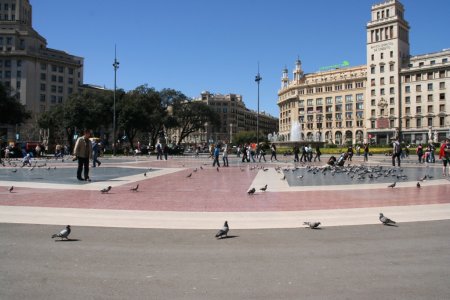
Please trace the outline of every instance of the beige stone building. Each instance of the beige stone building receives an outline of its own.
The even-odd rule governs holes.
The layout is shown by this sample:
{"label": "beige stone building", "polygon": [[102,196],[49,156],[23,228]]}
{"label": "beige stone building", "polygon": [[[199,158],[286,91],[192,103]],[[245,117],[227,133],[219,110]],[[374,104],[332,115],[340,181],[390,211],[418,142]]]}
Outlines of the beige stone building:
{"label": "beige stone building", "polygon": [[[182,142],[189,143],[214,143],[218,141],[223,141],[227,140],[233,142],[233,136],[240,131],[256,131],[257,117],[257,112],[249,109],[246,107],[241,95],[235,94],[215,94],[205,91],[197,98],[192,101],[200,101],[206,104],[215,110],[220,115],[220,126],[216,128],[209,124],[205,124],[205,130],[200,131],[192,134]],[[264,112],[260,112],[259,117],[259,131],[266,136],[270,133],[278,131],[278,119]],[[176,140],[177,131],[172,132],[171,140]]]}
{"label": "beige stone building", "polygon": [[[63,51],[48,48],[46,39],[32,28],[32,7],[28,0],[0,0],[0,80],[3,85],[10,88],[11,94],[19,99],[33,115],[33,119],[28,122],[28,126],[23,126],[18,130],[21,135],[21,139],[29,140],[35,138],[36,116],[49,109],[52,105],[56,105],[65,101],[70,94],[78,92],[83,80],[83,58],[69,54]],[[16,126],[0,125],[0,136],[7,136],[10,140],[16,131]]]}
{"label": "beige stone building", "polygon": [[398,0],[389,0],[371,7],[371,19],[366,26],[367,34],[366,49],[367,65],[350,67],[345,63],[335,66],[330,70],[305,75],[298,59],[293,76],[293,80],[289,80],[287,68],[283,72],[281,89],[278,94],[278,105],[280,109],[279,135],[289,141],[292,124],[299,121],[304,140],[329,142],[339,144],[350,143],[354,144],[369,141],[381,144],[389,143],[396,136],[407,142],[415,143],[441,140],[450,134],[449,100],[450,50],[443,50],[439,52],[414,56],[410,56],[409,33],[409,25],[404,16],[404,7]]}

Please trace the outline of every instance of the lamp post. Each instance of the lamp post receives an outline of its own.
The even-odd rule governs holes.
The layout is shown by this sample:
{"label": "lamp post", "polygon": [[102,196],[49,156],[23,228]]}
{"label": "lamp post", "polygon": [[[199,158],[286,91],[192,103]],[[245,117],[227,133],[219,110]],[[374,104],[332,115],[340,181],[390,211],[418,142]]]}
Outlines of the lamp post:
{"label": "lamp post", "polygon": [[255,77],[255,82],[257,82],[257,116],[256,133],[257,145],[259,145],[259,98],[260,92],[259,85],[260,87],[260,82],[262,79],[259,72],[259,61],[258,63],[258,72],[256,76]]}
{"label": "lamp post", "polygon": [[114,71],[114,84],[113,103],[113,154],[115,157],[116,153],[116,107],[116,91],[117,69],[119,68],[119,64],[121,64],[117,61],[116,52],[116,45],[115,47],[115,56],[113,65]]}
{"label": "lamp post", "polygon": [[233,123],[230,123],[230,140],[229,142],[231,145],[232,141],[232,131]]}

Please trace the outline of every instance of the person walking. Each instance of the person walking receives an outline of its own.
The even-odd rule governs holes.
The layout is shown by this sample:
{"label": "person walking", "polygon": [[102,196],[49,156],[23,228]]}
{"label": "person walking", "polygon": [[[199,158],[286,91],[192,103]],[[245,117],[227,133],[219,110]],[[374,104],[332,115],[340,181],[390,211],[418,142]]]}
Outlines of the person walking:
{"label": "person walking", "polygon": [[261,142],[258,146],[257,150],[259,154],[259,162],[261,162],[261,159],[264,159],[264,162],[266,162],[265,153],[264,146]]}
{"label": "person walking", "polygon": [[279,160],[277,160],[276,151],[276,147],[274,143],[272,143],[271,146],[271,162],[272,162],[274,158],[276,162],[277,161]]}
{"label": "person walking", "polygon": [[225,167],[229,167],[228,154],[228,145],[226,141],[223,147],[223,166]]}
{"label": "person walking", "polygon": [[447,166],[449,165],[450,167],[450,139],[448,138],[446,138],[444,142],[442,144],[440,148],[439,155],[439,159],[442,159],[443,164],[442,175],[445,177],[450,175],[449,171],[448,173],[447,170]]}
{"label": "person walking", "polygon": [[100,148],[101,144],[94,140],[94,142],[92,144],[92,148],[93,154],[92,152],[93,164],[94,169],[95,168],[97,163],[100,168],[101,163],[98,159],[99,154],[100,152]]}
{"label": "person walking", "polygon": [[294,162],[299,162],[299,155],[300,149],[299,151],[299,147],[297,144],[293,147],[294,157]]}
{"label": "person walking", "polygon": [[369,147],[368,143],[365,143],[364,146],[364,162],[368,162],[369,151]]}
{"label": "person walking", "polygon": [[314,162],[316,161],[316,157],[320,163],[321,160],[320,159],[321,154],[320,147],[319,145],[316,145],[315,153]]}
{"label": "person walking", "polygon": [[422,144],[419,144],[416,150],[416,153],[418,157],[418,162],[421,163],[422,163],[423,151],[423,149]]}
{"label": "person walking", "polygon": [[397,158],[397,163],[398,167],[400,167],[401,157],[400,159],[401,153],[401,146],[399,142],[398,137],[393,143],[392,161],[392,165],[395,166],[395,161]]}
{"label": "person walking", "polygon": [[[73,154],[76,158],[78,160],[77,179],[81,181],[91,181],[89,177],[89,161],[92,156],[92,142],[90,141],[91,131],[86,129],[83,136],[78,138],[75,145],[74,149]],[[81,174],[83,171],[84,168],[84,178],[81,177]]]}
{"label": "person walking", "polygon": [[220,153],[220,146],[218,143],[214,149],[213,154],[214,158],[213,165],[213,168],[217,162],[217,166],[220,167],[219,157]]}
{"label": "person walking", "polygon": [[158,141],[156,147],[157,156],[157,160],[161,160],[163,159],[163,155],[162,144],[161,145],[160,141]]}

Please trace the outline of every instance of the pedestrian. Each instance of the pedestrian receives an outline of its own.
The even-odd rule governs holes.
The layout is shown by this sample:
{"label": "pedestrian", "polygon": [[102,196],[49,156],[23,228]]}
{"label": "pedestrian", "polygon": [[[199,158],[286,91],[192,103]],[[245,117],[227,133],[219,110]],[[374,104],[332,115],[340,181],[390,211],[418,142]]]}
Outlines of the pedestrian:
{"label": "pedestrian", "polygon": [[299,161],[302,162],[302,161],[306,162],[307,160],[307,146],[303,145],[302,148],[302,154]]}
{"label": "pedestrian", "polygon": [[98,159],[98,158],[100,151],[100,143],[96,140],[94,140],[92,144],[92,151],[93,167],[95,168],[97,163],[100,168],[101,163]]}
{"label": "pedestrian", "polygon": [[156,147],[157,160],[162,160],[163,158],[162,145],[158,139],[158,141]]}
{"label": "pedestrian", "polygon": [[[84,135],[78,138],[75,145],[73,153],[77,160],[78,160],[77,179],[81,181],[91,181],[89,177],[89,161],[92,156],[92,144],[90,140],[91,132],[87,129],[84,130]],[[84,178],[80,177],[82,172],[84,168]]]}
{"label": "pedestrian", "polygon": [[313,150],[311,145],[308,145],[307,153],[308,157],[308,162],[312,162],[313,154]]}
{"label": "pedestrian", "polygon": [[369,151],[369,147],[368,143],[365,143],[364,146],[364,161],[367,162],[368,162]]}
{"label": "pedestrian", "polygon": [[351,161],[352,161],[352,158],[354,153],[352,145],[348,146],[347,152],[348,154],[348,160]]}
{"label": "pedestrian", "polygon": [[318,145],[316,145],[315,153],[314,162],[315,162],[317,158],[320,163],[321,160],[320,159],[321,153],[320,146]]}
{"label": "pedestrian", "polygon": [[450,173],[446,170],[448,164],[450,167],[450,139],[448,138],[446,138],[444,142],[442,144],[440,148],[439,155],[439,159],[442,159],[443,164],[442,175],[445,177],[450,175]]}
{"label": "pedestrian", "polygon": [[294,156],[294,162],[299,162],[299,151],[300,153],[299,147],[296,143],[293,148]]}
{"label": "pedestrian", "polygon": [[359,144],[356,146],[357,156],[360,156],[361,152],[361,148]]}
{"label": "pedestrian", "polygon": [[401,146],[397,137],[393,143],[392,161],[392,165],[395,166],[395,160],[397,159],[398,168],[399,166],[400,168],[401,156]]}
{"label": "pedestrian", "polygon": [[419,144],[416,150],[416,153],[418,157],[418,162],[421,163],[422,163],[423,149],[422,144]]}
{"label": "pedestrian", "polygon": [[219,159],[220,151],[220,146],[218,143],[214,149],[213,154],[214,158],[213,165],[213,168],[217,162],[217,166],[220,167]]}
{"label": "pedestrian", "polygon": [[259,144],[257,150],[258,148],[259,158],[259,162],[261,162],[261,158],[265,159],[264,160],[265,163],[266,161],[265,154],[264,145],[261,143]]}
{"label": "pedestrian", "polygon": [[274,143],[272,143],[271,146],[271,162],[272,162],[274,158],[275,161],[279,161],[277,160],[276,151],[277,151],[276,147]]}
{"label": "pedestrian", "polygon": [[243,144],[245,145],[243,146],[241,152],[242,150],[242,162],[244,162],[248,161],[247,154],[247,144]]}
{"label": "pedestrian", "polygon": [[22,162],[22,166],[23,168],[26,164],[27,165],[31,167],[31,158],[32,160],[30,153],[28,153],[23,157]]}
{"label": "pedestrian", "polygon": [[228,146],[227,142],[225,142],[222,151],[223,149],[223,166],[225,167],[229,167],[228,154]]}
{"label": "pedestrian", "polygon": [[166,144],[168,143],[166,143],[163,148],[163,152],[164,158],[167,162],[169,151],[169,146]]}

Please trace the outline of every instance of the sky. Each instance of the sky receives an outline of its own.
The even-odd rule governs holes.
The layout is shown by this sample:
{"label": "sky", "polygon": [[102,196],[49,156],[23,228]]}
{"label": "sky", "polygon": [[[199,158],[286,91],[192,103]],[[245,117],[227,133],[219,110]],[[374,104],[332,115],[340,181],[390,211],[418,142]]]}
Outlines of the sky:
{"label": "sky", "polygon": [[[117,47],[117,58],[120,64],[117,74],[117,87],[128,91],[145,84],[156,89],[171,88],[180,91],[190,98],[199,97],[202,91],[220,94],[241,94],[247,107],[256,110],[258,87],[254,80],[259,68],[260,76],[260,110],[278,117],[277,94],[281,86],[282,69],[287,66],[291,78],[296,59],[300,58],[305,73],[317,72],[321,67],[338,64],[346,60],[353,66],[366,64],[366,26],[370,18],[370,7],[385,0],[229,0],[225,1],[207,0],[30,0],[33,10],[33,28],[47,40],[49,48],[61,50],[84,58],[84,83],[99,85],[112,89],[114,85],[114,48]],[[405,18],[410,24],[410,54],[415,55],[439,51],[450,46],[450,3],[446,0],[402,0],[405,7]]]}

